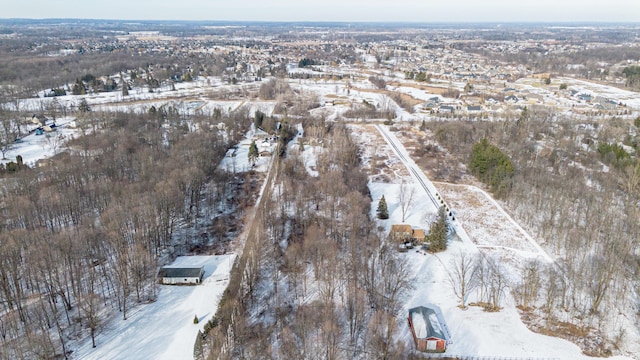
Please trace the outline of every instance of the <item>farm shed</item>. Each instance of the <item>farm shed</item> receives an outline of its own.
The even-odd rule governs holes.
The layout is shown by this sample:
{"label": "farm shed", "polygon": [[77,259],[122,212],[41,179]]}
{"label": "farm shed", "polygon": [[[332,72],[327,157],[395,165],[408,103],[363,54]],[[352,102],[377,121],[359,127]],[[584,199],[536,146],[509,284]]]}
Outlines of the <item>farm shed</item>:
{"label": "farm shed", "polygon": [[449,339],[448,332],[444,323],[433,308],[422,306],[409,309],[408,321],[413,336],[416,349],[423,352],[445,352],[448,339]]}
{"label": "farm shed", "polygon": [[204,273],[204,266],[198,267],[162,267],[159,271],[158,276],[162,284],[181,285],[196,285],[201,283]]}

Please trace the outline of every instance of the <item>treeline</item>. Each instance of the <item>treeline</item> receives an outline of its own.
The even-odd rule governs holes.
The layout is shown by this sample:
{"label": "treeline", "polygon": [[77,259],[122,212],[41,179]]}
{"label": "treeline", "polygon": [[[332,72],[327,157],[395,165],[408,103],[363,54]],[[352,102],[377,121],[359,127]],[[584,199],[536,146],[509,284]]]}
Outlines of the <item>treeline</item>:
{"label": "treeline", "polygon": [[[150,52],[140,53],[131,49],[125,49],[118,52],[79,53],[63,56],[53,57],[40,54],[27,54],[11,52],[0,53],[0,85],[11,85],[11,87],[2,89],[9,94],[0,94],[10,98],[13,93],[20,92],[19,96],[26,97],[35,96],[36,92],[45,89],[50,89],[54,92],[69,84],[78,83],[78,79],[89,76],[82,81],[87,84],[102,76],[110,76],[114,74],[127,73],[131,75],[131,82],[135,81],[136,76],[140,75],[137,85],[142,81],[152,88],[157,87],[165,81],[169,80],[174,82],[187,81],[201,75],[221,75],[228,66],[235,64],[235,54],[211,54],[198,57],[186,57],[179,53],[158,54]],[[95,87],[103,92],[105,87],[109,88],[110,84],[105,83]],[[68,89],[70,94],[72,89]]]}
{"label": "treeline", "polygon": [[[125,320],[131,304],[152,301],[156,298],[156,271],[159,259],[165,263],[175,256],[212,244],[218,237],[211,231],[212,238],[195,236],[187,229],[199,227],[198,217],[218,217],[217,207],[235,208],[250,192],[239,192],[229,174],[216,168],[228,148],[247,130],[251,120],[245,112],[233,113],[216,120],[203,116],[187,119],[169,111],[163,116],[128,113],[98,113],[88,112],[77,119],[81,126],[94,126],[97,131],[88,132],[69,144],[74,150],[62,154],[47,166],[16,172],[2,179],[0,215],[0,315],[0,359],[20,359],[68,357],[68,339],[90,335],[94,341],[107,314],[118,310]],[[226,122],[228,132],[223,135],[213,123]],[[202,228],[197,234],[210,231]],[[227,229],[218,229],[223,236]]]}

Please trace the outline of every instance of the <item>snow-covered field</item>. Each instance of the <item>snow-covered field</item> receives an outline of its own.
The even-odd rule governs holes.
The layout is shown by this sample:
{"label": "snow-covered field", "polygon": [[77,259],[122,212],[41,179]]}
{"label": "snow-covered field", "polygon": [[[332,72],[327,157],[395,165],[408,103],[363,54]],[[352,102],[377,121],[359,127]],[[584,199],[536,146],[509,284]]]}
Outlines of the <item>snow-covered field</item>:
{"label": "snow-covered field", "polygon": [[[97,347],[93,349],[89,338],[80,344],[72,356],[77,359],[135,359],[176,360],[193,358],[193,347],[198,331],[203,329],[205,323],[211,319],[217,310],[218,302],[228,284],[230,271],[236,256],[232,254],[219,256],[183,256],[176,259],[172,266],[204,266],[205,272],[202,284],[197,286],[179,286],[161,285],[156,302],[134,308],[125,321],[120,317],[110,320],[96,338]],[[194,316],[199,318],[199,324],[194,324]]]}
{"label": "snow-covered field", "polygon": [[74,121],[69,117],[58,119],[56,130],[51,132],[46,132],[42,135],[30,134],[21,138],[22,142],[15,144],[6,154],[6,160],[0,160],[0,162],[5,164],[11,161],[16,161],[16,156],[22,156],[24,164],[31,166],[35,165],[36,161],[42,159],[50,157],[54,155],[62,150],[65,142],[72,138],[77,134],[78,130],[73,128]]}
{"label": "snow-covered field", "polygon": [[414,271],[414,279],[415,289],[406,301],[401,317],[398,321],[400,325],[400,333],[398,337],[410,348],[414,348],[413,339],[406,318],[409,308],[432,303],[440,307],[451,336],[452,343],[448,346],[446,354],[453,356],[477,356],[523,358],[588,359],[589,357],[583,355],[577,345],[565,340],[531,332],[521,321],[513,300],[507,295],[504,301],[502,310],[498,312],[485,312],[481,307],[471,306],[466,310],[460,309],[448,282],[447,267],[451,260],[459,251],[470,252],[478,252],[472,245],[456,241],[451,243],[448,250],[434,255],[422,252],[410,252],[402,255]]}

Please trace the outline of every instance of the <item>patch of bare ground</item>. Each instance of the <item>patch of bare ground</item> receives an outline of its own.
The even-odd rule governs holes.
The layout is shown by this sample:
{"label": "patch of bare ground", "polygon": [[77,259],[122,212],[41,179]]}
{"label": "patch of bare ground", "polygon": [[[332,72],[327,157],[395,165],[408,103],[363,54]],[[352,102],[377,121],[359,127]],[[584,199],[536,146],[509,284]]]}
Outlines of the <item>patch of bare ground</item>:
{"label": "patch of bare ground", "polygon": [[396,102],[405,103],[410,106],[414,106],[423,103],[424,101],[418,99],[408,94],[400,93],[384,89],[376,89],[356,88],[352,88],[353,91],[365,92],[379,94],[383,94],[388,96],[392,98],[397,97]]}
{"label": "patch of bare ground", "polygon": [[569,341],[579,346],[585,355],[596,357],[608,357],[612,355],[612,351],[615,345],[607,342],[600,331],[589,326],[583,326],[568,322],[559,320],[553,317],[549,317],[543,314],[540,310],[535,308],[518,306],[518,311],[523,322],[531,331],[549,336],[558,337]]}
{"label": "patch of bare ground", "polygon": [[373,125],[352,125],[354,129],[354,140],[359,143],[360,149],[362,149],[363,167],[367,168],[369,175],[373,182],[388,183],[393,183],[396,179],[409,176],[407,169],[403,164],[396,156],[377,130]]}
{"label": "patch of bare ground", "polygon": [[496,306],[493,304],[486,302],[472,302],[467,305],[469,306],[475,306],[483,308],[484,311],[489,312],[498,312],[502,310],[502,307]]}
{"label": "patch of bare ground", "polygon": [[405,146],[415,162],[427,175],[432,181],[440,181],[452,183],[471,183],[474,179],[466,173],[466,167],[463,162],[438,144],[433,133],[428,130],[420,130],[419,127],[412,124],[405,124],[401,125],[396,125],[398,131],[394,133]]}

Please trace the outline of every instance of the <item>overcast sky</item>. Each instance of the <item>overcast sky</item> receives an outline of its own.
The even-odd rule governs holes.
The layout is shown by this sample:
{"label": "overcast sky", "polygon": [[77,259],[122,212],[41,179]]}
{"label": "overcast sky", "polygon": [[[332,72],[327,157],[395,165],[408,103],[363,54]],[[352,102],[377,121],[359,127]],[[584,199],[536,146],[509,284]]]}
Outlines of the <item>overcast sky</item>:
{"label": "overcast sky", "polygon": [[10,0],[0,7],[0,18],[69,18],[161,20],[228,20],[251,21],[327,21],[448,22],[555,22],[640,22],[640,0],[359,0]]}

